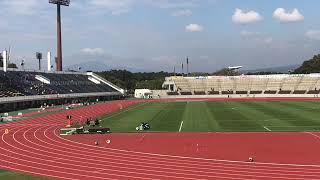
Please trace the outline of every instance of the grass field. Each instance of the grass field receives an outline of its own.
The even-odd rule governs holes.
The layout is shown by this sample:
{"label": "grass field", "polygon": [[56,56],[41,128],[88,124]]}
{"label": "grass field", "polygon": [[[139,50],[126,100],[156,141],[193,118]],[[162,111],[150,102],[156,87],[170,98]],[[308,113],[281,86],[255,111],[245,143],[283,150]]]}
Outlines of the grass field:
{"label": "grass field", "polygon": [[50,178],[43,177],[39,177],[33,176],[28,175],[14,172],[3,170],[0,169],[0,180],[49,180]]}
{"label": "grass field", "polygon": [[320,101],[262,101],[222,102],[196,101],[186,101],[184,102],[162,102],[152,103],[152,102],[140,104],[103,117],[101,124],[105,127],[110,127],[113,132],[135,132],[135,127],[142,122],[148,122],[151,126],[151,131],[158,132],[234,132],[257,132],[280,131],[320,131]]}

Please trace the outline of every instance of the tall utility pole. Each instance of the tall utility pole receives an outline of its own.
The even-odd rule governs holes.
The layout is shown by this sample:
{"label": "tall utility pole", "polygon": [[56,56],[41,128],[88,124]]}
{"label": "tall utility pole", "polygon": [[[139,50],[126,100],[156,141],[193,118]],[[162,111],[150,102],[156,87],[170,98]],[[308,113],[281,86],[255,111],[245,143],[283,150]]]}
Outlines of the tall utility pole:
{"label": "tall utility pole", "polygon": [[3,65],[3,71],[6,72],[7,70],[7,51],[3,51],[2,55]]}
{"label": "tall utility pole", "polygon": [[62,32],[61,27],[61,5],[59,4],[57,4],[57,55],[58,59],[57,64],[57,71],[62,71],[62,37],[61,30]]}
{"label": "tall utility pole", "polygon": [[181,65],[182,70],[181,73],[183,77],[184,75],[184,64],[182,62],[182,67]]}
{"label": "tall utility pole", "polygon": [[187,66],[187,78],[189,75],[189,58],[188,56],[186,60]]}
{"label": "tall utility pole", "polygon": [[70,0],[49,0],[49,3],[58,5],[57,6],[57,71],[62,71],[62,43],[61,26],[61,6],[69,6],[70,4]]}

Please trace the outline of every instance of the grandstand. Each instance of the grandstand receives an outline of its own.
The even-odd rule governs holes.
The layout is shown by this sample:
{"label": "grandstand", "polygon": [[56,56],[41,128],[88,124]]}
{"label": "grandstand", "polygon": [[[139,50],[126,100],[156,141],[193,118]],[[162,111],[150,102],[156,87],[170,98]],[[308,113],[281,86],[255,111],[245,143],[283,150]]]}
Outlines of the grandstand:
{"label": "grandstand", "polygon": [[48,102],[53,103],[66,103],[74,100],[78,101],[82,99],[87,101],[88,100],[92,101],[97,99],[101,100],[118,99],[122,97],[125,91],[99,76],[91,72],[86,73],[70,72],[53,72],[31,71],[22,71],[10,69],[6,72],[0,70],[0,103],[1,111],[16,109],[17,107],[32,106],[31,104],[38,106],[39,104]]}
{"label": "grandstand", "polygon": [[299,74],[292,75],[286,74],[280,74],[275,75],[252,75],[230,76],[215,76],[187,77],[177,76],[167,77],[163,84],[163,88],[167,90],[167,95],[171,96],[174,95],[244,95],[259,95],[259,94],[267,96],[270,95],[314,95],[320,93],[320,74],[305,74],[307,75]]}

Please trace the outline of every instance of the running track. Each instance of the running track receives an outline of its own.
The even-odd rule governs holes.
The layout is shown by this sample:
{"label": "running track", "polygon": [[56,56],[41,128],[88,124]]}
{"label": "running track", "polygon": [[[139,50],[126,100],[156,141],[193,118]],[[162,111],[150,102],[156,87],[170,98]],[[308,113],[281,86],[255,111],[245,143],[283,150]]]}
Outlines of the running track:
{"label": "running track", "polygon": [[[320,133],[197,133],[175,133],[159,134],[155,133],[145,134],[124,134],[60,136],[58,129],[63,126],[66,115],[70,114],[76,119],[93,116],[99,116],[109,112],[119,111],[120,107],[125,108],[144,101],[115,101],[110,103],[102,104],[34,118],[18,122],[0,125],[0,169],[6,169],[30,174],[62,179],[177,179],[274,179],[278,180],[289,179],[295,180],[304,179],[320,179],[320,158],[318,154],[320,150]],[[249,156],[255,157],[256,163],[245,162]],[[100,143],[97,147],[93,144],[96,140]],[[5,129],[9,129],[9,134],[5,134]],[[105,142],[110,139],[110,144]]]}

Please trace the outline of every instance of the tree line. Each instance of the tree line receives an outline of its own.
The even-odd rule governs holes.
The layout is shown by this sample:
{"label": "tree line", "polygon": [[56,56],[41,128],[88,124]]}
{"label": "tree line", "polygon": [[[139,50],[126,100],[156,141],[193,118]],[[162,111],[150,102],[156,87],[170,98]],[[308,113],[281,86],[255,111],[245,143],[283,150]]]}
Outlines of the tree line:
{"label": "tree line", "polygon": [[139,72],[135,73],[125,70],[109,70],[111,71],[98,72],[97,74],[118,86],[127,90],[129,94],[133,94],[135,89],[162,89],[162,85],[165,79],[165,77],[168,77],[174,75],[173,73],[163,72],[164,71],[158,72]]}
{"label": "tree line", "polygon": [[294,73],[299,74],[305,74],[316,73],[320,73],[320,54],[314,56],[312,56],[314,57],[308,60],[304,61],[302,65],[294,71]]}
{"label": "tree line", "polygon": [[[162,72],[141,72],[135,73],[125,70],[109,70],[111,71],[100,72],[96,73],[118,86],[127,90],[129,94],[133,94],[135,89],[162,89],[162,85],[166,77],[175,75],[180,76],[183,74],[177,74],[166,72],[160,71]],[[303,74],[316,73],[320,73],[320,53],[311,59],[304,61],[302,65],[298,68],[289,73],[293,74]],[[238,71],[231,70],[227,68],[225,68],[212,73],[208,73],[198,72],[190,73],[189,76],[208,76],[212,75],[221,76],[237,76],[242,74]],[[278,74],[282,74],[279,72],[256,72],[254,73],[247,73],[247,75],[261,75]]]}

